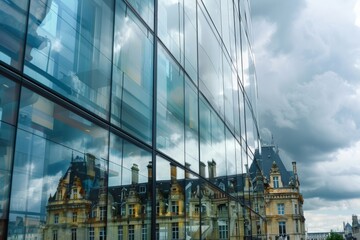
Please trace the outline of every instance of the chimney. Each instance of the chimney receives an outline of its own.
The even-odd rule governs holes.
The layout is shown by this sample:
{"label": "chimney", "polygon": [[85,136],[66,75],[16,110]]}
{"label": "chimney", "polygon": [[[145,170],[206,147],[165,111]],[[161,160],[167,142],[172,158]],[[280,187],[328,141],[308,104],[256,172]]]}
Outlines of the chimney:
{"label": "chimney", "polygon": [[185,179],[190,179],[190,172],[186,169],[190,169],[191,165],[190,163],[185,162],[185,168],[186,166],[185,173]]}
{"label": "chimney", "polygon": [[200,161],[200,176],[205,177],[203,178],[207,177],[205,175],[205,167],[206,167],[205,163],[204,163]]}
{"label": "chimney", "polygon": [[96,160],[95,156],[89,153],[86,153],[85,157],[86,163],[87,175],[91,177],[95,177],[95,158]]}
{"label": "chimney", "polygon": [[150,161],[147,167],[148,169],[148,182],[151,183],[152,181],[152,161]]}
{"label": "chimney", "polygon": [[170,162],[170,167],[171,181],[172,183],[176,182],[177,178],[177,169],[176,165],[175,165],[171,163]]}
{"label": "chimney", "polygon": [[138,184],[139,180],[139,169],[137,164],[133,164],[132,168],[131,166],[132,178],[132,185],[134,185]]}
{"label": "chimney", "polygon": [[292,162],[293,170],[294,175],[297,175],[297,171],[296,162]]}
{"label": "chimney", "polygon": [[212,179],[216,177],[216,163],[213,159],[212,161],[208,161],[208,165],[209,179]]}

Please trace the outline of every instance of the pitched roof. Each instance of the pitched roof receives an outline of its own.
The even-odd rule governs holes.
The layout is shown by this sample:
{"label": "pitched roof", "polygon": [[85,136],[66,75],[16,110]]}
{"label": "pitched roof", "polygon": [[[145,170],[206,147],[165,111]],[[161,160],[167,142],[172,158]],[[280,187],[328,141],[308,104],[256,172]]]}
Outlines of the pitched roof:
{"label": "pitched roof", "polygon": [[272,168],[272,164],[275,162],[280,172],[281,177],[283,184],[284,188],[285,187],[289,186],[290,178],[294,175],[292,171],[288,171],[282,161],[280,157],[276,147],[272,145],[266,145],[261,147],[261,155],[257,149],[255,153],[255,158],[252,163],[249,170],[250,172],[251,179],[255,179],[257,171],[261,170],[262,171],[264,176],[269,180],[270,174],[270,169]]}

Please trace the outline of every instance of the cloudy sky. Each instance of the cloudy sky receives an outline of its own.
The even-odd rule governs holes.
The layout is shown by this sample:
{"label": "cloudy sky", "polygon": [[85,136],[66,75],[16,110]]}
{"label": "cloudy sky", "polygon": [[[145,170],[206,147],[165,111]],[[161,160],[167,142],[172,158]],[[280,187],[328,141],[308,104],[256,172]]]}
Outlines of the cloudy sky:
{"label": "cloudy sky", "polygon": [[273,135],[275,143],[280,147],[280,155],[290,169],[291,161],[297,161],[301,184],[301,190],[305,199],[304,206],[307,232],[341,230],[343,221],[351,223],[352,214],[360,215],[360,0],[299,0],[295,1],[281,0],[251,0],[253,36],[253,48],[256,60],[259,96],[259,120],[263,139],[269,141]]}

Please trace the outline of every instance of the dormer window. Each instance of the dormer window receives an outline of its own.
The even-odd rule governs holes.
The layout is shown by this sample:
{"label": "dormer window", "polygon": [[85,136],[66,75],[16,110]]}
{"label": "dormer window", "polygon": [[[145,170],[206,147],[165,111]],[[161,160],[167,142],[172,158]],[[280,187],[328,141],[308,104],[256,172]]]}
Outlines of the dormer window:
{"label": "dormer window", "polygon": [[273,187],[275,188],[279,188],[279,180],[278,176],[274,176],[273,179]]}
{"label": "dormer window", "polygon": [[78,193],[76,188],[74,188],[73,191],[73,199],[77,199],[78,197]]}

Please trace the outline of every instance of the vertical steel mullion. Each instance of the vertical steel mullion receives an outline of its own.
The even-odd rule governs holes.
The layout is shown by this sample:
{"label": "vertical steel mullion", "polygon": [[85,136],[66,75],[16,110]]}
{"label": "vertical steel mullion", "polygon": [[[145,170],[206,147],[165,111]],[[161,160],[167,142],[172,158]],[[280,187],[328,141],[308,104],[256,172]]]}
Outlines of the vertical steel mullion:
{"label": "vertical steel mullion", "polygon": [[153,101],[152,132],[152,183],[151,181],[152,187],[151,191],[152,196],[152,200],[151,207],[152,205],[151,218],[151,239],[156,239],[156,200],[157,202],[156,195],[156,156],[156,135],[157,131],[156,126],[157,116],[157,45],[158,39],[157,41],[158,27],[158,0],[154,0],[154,25],[153,48]]}

